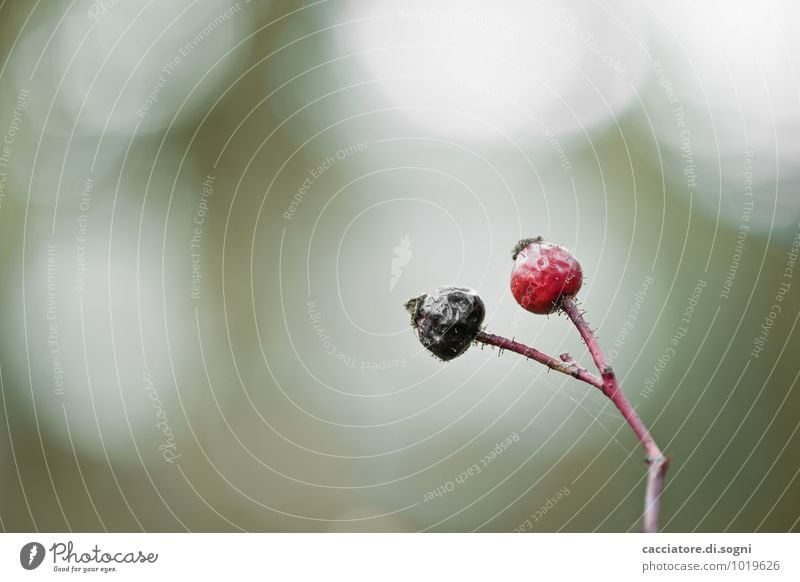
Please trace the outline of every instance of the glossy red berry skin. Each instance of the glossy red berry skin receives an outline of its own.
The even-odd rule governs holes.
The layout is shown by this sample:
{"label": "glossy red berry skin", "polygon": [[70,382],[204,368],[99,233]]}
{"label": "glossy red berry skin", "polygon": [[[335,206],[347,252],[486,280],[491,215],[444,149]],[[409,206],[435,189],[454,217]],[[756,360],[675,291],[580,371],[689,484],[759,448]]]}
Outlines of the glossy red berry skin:
{"label": "glossy red berry skin", "polygon": [[562,298],[568,296],[575,296],[581,288],[583,276],[581,266],[568,250],[563,247],[543,241],[541,237],[521,240],[515,248],[512,257],[515,262],[511,277],[511,290],[515,299],[524,309],[537,314],[548,314],[556,311]]}

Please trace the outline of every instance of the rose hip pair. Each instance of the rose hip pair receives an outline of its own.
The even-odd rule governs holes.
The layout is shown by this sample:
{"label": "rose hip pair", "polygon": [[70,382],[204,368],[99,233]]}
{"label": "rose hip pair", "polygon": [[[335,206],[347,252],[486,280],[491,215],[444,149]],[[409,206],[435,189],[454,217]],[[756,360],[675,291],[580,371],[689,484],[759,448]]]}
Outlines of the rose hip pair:
{"label": "rose hip pair", "polygon": [[[582,271],[580,265],[570,252],[563,247],[544,242],[541,237],[521,240],[515,247],[512,256],[515,262],[511,277],[511,291],[517,302],[528,311],[538,314],[550,314],[558,309],[563,298],[575,296],[582,285]],[[477,336],[486,313],[483,302],[476,292],[467,288],[449,286],[440,288],[429,294],[424,294],[407,302],[406,309],[411,313],[412,325],[424,347],[443,360],[450,360],[462,354]]]}
{"label": "rose hip pair", "polygon": [[606,362],[605,357],[593,333],[576,304],[575,298],[582,285],[583,276],[581,266],[567,249],[544,241],[538,237],[520,241],[513,250],[514,265],[511,275],[511,291],[517,302],[525,309],[536,314],[548,314],[562,310],[575,325],[586,345],[600,375],[594,375],[582,367],[566,352],[559,359],[515,341],[483,331],[481,327],[485,314],[484,303],[475,291],[468,288],[448,286],[410,300],[404,305],[411,315],[411,323],[423,346],[440,359],[448,361],[464,353],[474,341],[512,351],[543,364],[549,368],[569,375],[599,389],[614,403],[636,435],[647,455],[648,475],[643,518],[643,531],[657,532],[660,495],[669,460],[661,451],[620,388],[613,370]]}

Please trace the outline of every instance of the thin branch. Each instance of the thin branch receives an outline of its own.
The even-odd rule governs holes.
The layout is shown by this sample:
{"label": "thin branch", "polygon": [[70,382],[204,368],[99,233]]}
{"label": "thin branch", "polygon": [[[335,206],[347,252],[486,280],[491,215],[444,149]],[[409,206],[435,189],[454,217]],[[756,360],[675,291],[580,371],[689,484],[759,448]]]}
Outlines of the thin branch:
{"label": "thin branch", "polygon": [[602,390],[604,385],[602,380],[573,362],[564,362],[527,345],[507,338],[482,331],[478,331],[475,341],[518,353],[523,356],[536,361],[556,371],[566,374]]}
{"label": "thin branch", "polygon": [[602,390],[615,405],[636,434],[647,455],[648,475],[643,518],[643,532],[656,532],[658,528],[658,519],[661,493],[663,489],[663,482],[668,466],[669,458],[664,456],[650,433],[619,386],[616,376],[612,368],[606,362],[605,357],[590,327],[585,320],[572,297],[566,297],[561,300],[561,307],[575,325],[586,344],[595,363],[602,376]]}

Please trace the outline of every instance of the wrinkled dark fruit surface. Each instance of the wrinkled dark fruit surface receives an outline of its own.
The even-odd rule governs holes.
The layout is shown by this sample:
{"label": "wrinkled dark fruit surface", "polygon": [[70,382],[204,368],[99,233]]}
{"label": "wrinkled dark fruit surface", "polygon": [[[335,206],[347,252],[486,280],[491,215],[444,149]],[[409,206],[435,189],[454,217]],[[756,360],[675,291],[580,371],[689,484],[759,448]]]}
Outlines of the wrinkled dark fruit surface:
{"label": "wrinkled dark fruit surface", "polygon": [[543,241],[539,236],[534,239],[526,239],[517,244],[512,255],[515,262],[511,278],[511,291],[516,300],[524,309],[537,314],[549,314],[558,309],[561,298],[567,296],[575,296],[582,286],[582,270],[580,264],[566,248]]}
{"label": "wrinkled dark fruit surface", "polygon": [[478,332],[485,316],[485,305],[478,295],[473,289],[457,287],[442,287],[429,294],[422,295],[407,302],[405,307],[411,314],[411,321],[423,346],[442,360],[450,360],[462,354],[468,348]]}

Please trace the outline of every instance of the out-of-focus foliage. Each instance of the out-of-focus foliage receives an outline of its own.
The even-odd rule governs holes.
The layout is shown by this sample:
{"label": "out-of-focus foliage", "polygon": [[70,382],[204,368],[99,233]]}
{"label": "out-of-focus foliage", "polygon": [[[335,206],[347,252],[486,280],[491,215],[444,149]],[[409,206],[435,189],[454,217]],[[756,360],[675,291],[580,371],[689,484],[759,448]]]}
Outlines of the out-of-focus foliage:
{"label": "out-of-focus foliage", "polygon": [[798,336],[800,219],[797,7],[792,3],[655,3],[378,1],[330,0],[317,3],[197,1],[150,3],[79,0],[73,3],[5,2],[0,9],[0,403],[0,526],[6,530],[559,531],[625,531],[638,529],[644,473],[637,444],[617,413],[599,393],[512,355],[474,348],[447,365],[428,357],[409,328],[406,299],[449,283],[477,288],[486,303],[486,328],[556,354],[568,351],[587,363],[585,349],[565,318],[528,315],[509,293],[510,250],[519,238],[540,235],[573,249],[587,276],[580,298],[631,399],[663,448],[673,456],[662,507],[665,530],[787,531],[798,528]]}

